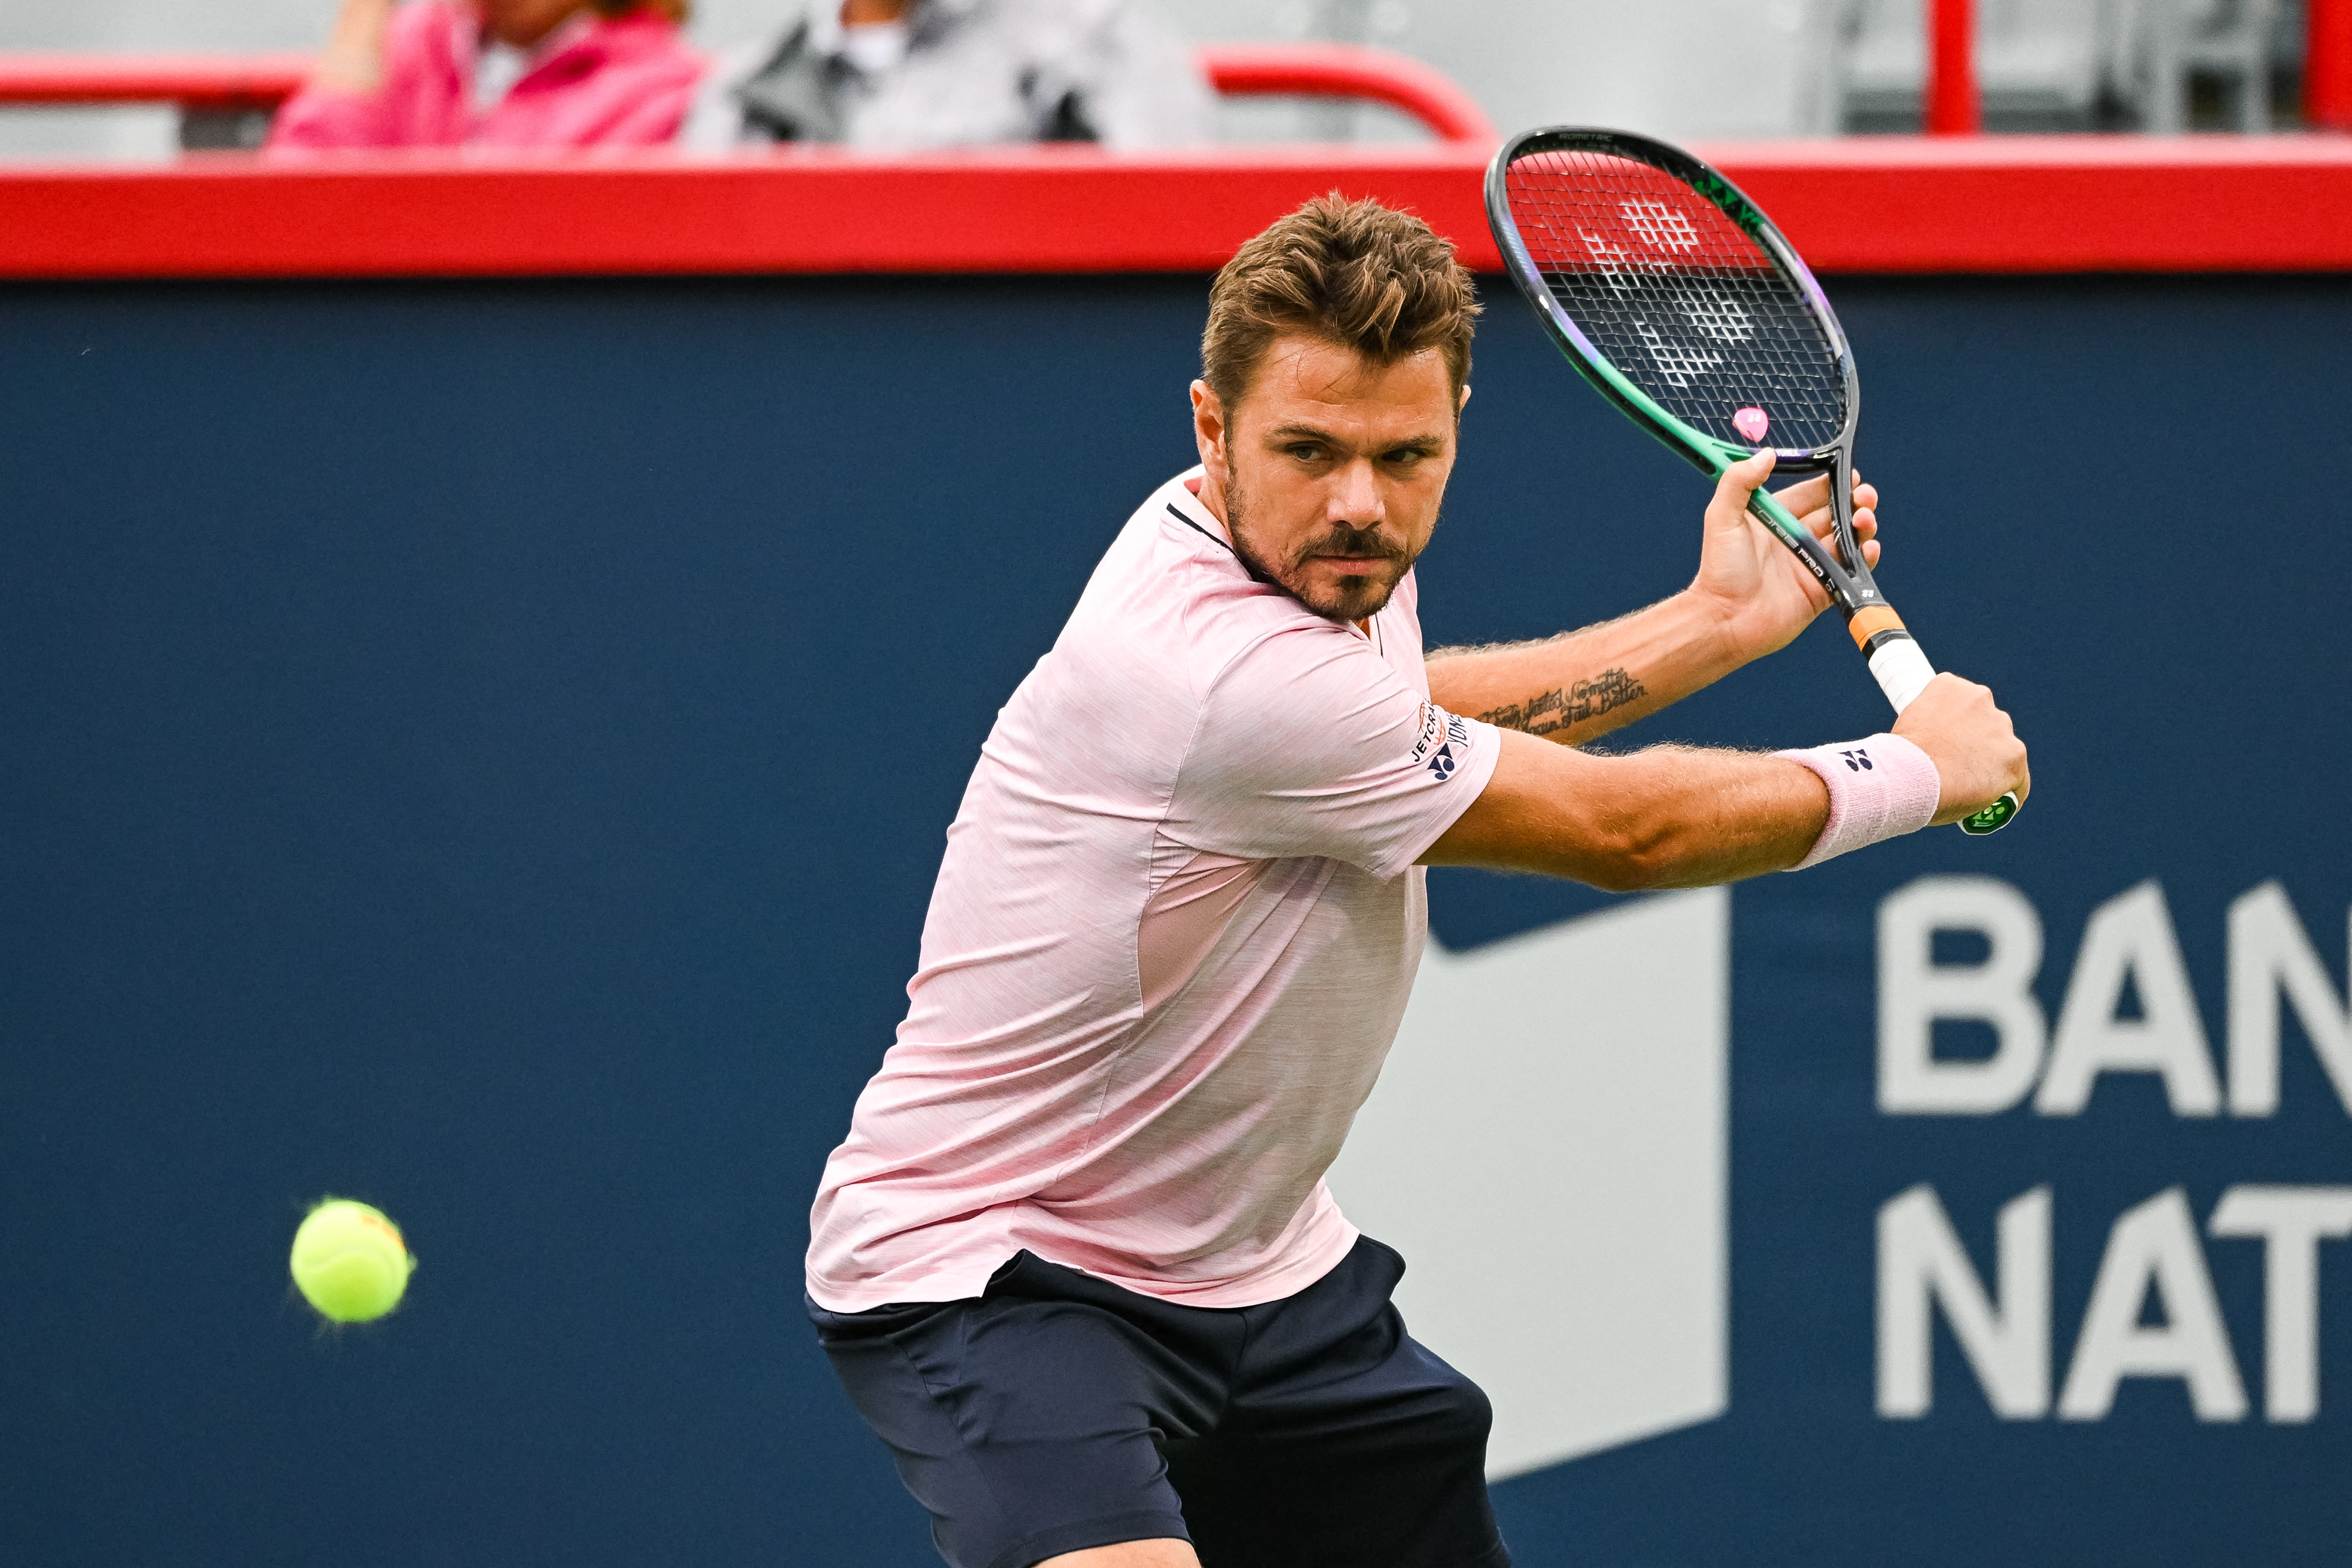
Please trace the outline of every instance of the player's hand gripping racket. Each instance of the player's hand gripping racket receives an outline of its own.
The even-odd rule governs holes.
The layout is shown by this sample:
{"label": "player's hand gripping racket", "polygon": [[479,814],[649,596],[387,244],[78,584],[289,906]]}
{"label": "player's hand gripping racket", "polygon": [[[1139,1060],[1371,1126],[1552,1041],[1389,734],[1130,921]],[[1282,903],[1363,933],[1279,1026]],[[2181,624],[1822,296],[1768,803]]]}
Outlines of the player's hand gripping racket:
{"label": "player's hand gripping racket", "polygon": [[[1816,280],[1780,233],[1747,197],[1709,166],[1673,146],[1625,132],[1567,128],[1530,131],[1507,143],[1487,170],[1486,214],[1508,270],[1556,342],[1590,382],[1645,430],[1714,477],[1769,444],[1780,473],[1827,475],[1834,531],[1824,543],[1761,488],[1749,508],[1808,567],[1843,613],[1876,680],[1898,715],[1935,674],[1932,666],[1875,585],[1852,528],[1852,458],[1859,387],[1845,336]],[[1972,835],[1994,832],[2018,811],[2013,791],[1958,824]]]}

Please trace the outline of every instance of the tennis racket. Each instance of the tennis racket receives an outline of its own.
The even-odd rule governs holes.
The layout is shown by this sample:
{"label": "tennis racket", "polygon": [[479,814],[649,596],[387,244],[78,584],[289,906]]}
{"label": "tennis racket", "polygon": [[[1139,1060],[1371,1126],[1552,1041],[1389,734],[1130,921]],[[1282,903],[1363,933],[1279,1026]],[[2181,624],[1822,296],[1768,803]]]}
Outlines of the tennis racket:
{"label": "tennis racket", "polygon": [[[1505,144],[1488,168],[1485,204],[1507,267],[1556,343],[1596,390],[1654,436],[1713,477],[1769,444],[1780,474],[1827,474],[1834,529],[1825,543],[1760,488],[1749,510],[1805,563],[1838,608],[1876,681],[1898,715],[1934,675],[1933,667],[1881,592],[1864,561],[1852,522],[1852,460],[1859,391],[1851,350],[1832,308],[1805,264],[1754,204],[1710,166],[1674,146],[1626,132],[1562,127],[1528,132]],[[1966,833],[1992,833],[2018,812],[2014,792],[1958,823]]]}

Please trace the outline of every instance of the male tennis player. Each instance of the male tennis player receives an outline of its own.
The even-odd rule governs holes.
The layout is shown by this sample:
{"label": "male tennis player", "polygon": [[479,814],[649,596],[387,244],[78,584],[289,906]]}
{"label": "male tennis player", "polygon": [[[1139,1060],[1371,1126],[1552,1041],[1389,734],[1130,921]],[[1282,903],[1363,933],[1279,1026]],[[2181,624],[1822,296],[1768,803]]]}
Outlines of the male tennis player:
{"label": "male tennis player", "polygon": [[[1110,546],[1057,642],[1002,710],[950,831],[904,1024],[830,1162],[814,1208],[807,1291],[823,1344],[959,1568],[1479,1568],[1507,1563],[1482,1481],[1489,1406],[1475,1386],[1408,1336],[1390,1297],[1403,1263],[1345,1220],[1322,1182],[1399,1027],[1425,936],[1424,865],[1453,862],[1551,873],[1619,890],[1716,883],[1805,864],[1878,838],[1957,819],[2028,784],[2024,750],[1985,689],[1939,675],[1886,734],[1780,757],[1672,747],[1600,757],[1575,747],[1787,643],[1825,604],[1808,575],[1744,510],[1769,455],[1733,467],[1706,510],[1697,577],[1685,592],[1620,620],[1546,642],[1423,655],[1413,576],[1454,464],[1476,305],[1449,246],[1414,217],[1334,198],[1303,207],[1245,245],[1214,281],[1192,407],[1202,466],[1154,492]],[[1784,497],[1820,535],[1830,526],[1820,479]],[[1858,532],[1874,538],[1874,493],[1858,486]]]}

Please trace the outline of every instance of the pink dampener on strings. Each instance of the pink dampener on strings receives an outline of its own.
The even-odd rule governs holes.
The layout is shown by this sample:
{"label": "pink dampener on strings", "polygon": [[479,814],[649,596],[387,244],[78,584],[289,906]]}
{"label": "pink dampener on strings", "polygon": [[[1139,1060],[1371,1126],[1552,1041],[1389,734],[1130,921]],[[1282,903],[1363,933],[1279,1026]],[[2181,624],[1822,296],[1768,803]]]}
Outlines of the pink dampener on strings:
{"label": "pink dampener on strings", "polygon": [[1763,409],[1751,406],[1739,409],[1732,417],[1732,423],[1740,434],[1751,443],[1761,443],[1769,429],[1769,418]]}

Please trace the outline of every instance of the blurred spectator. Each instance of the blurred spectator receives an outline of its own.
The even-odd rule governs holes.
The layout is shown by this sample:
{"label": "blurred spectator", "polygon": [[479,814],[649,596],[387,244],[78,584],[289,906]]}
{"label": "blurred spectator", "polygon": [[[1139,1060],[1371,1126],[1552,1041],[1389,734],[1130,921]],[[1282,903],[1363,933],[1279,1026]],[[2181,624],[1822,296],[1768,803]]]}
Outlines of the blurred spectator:
{"label": "blurred spectator", "polygon": [[271,130],[271,147],[329,148],[493,145],[550,147],[663,144],[674,137],[709,67],[678,33],[690,0],[422,0],[395,9],[395,0],[346,0],[334,33],[306,87],[281,109]]}
{"label": "blurred spectator", "polygon": [[1088,141],[1126,148],[1207,142],[1214,140],[1214,98],[1181,39],[1132,0],[814,0],[809,12],[781,37],[724,58],[705,86],[681,137],[689,145],[709,148],[748,142],[805,141],[904,148],[1043,141]]}

